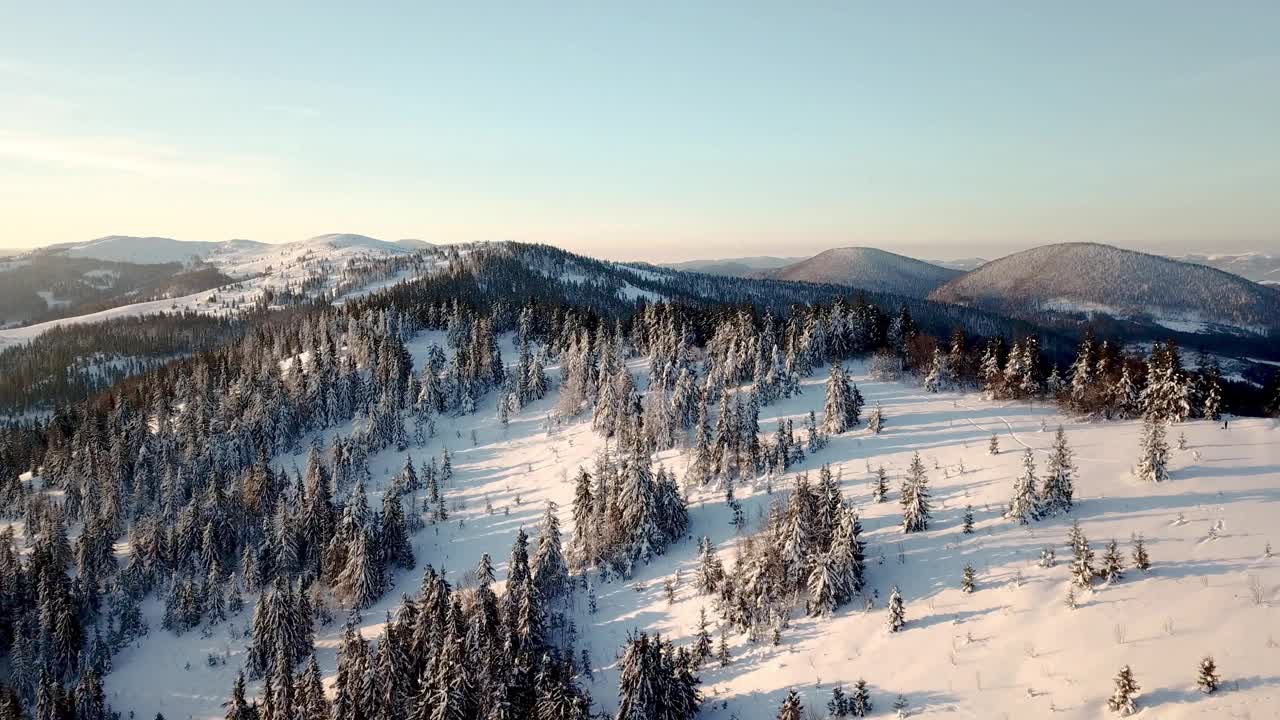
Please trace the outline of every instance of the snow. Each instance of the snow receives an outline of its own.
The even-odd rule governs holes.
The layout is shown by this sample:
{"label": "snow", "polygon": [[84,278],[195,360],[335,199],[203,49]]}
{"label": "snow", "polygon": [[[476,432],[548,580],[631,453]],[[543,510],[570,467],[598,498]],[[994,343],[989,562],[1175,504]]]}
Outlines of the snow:
{"label": "snow", "polygon": [[153,237],[107,236],[90,241],[67,246],[64,252],[69,257],[144,264],[182,263],[207,254],[219,244],[214,242],[182,241],[169,238]]}
{"label": "snow", "polygon": [[[1264,543],[1275,542],[1280,494],[1280,426],[1266,419],[1233,419],[1229,431],[1214,423],[1192,422],[1172,428],[1171,438],[1185,432],[1190,448],[1174,452],[1170,483],[1142,484],[1130,475],[1141,429],[1137,422],[1090,423],[1060,416],[1049,406],[994,403],[972,394],[927,394],[915,386],[871,380],[860,363],[850,368],[870,407],[882,404],[887,423],[882,435],[870,435],[864,425],[839,436],[797,470],[812,472],[827,462],[839,473],[846,496],[861,509],[868,550],[868,584],[881,598],[871,613],[849,605],[824,621],[795,616],[779,647],[732,638],[732,665],[702,668],[703,718],[772,719],[789,688],[799,691],[807,708],[823,713],[832,684],[868,680],[878,716],[886,716],[895,694],[906,694],[914,716],[971,718],[1050,717],[1066,719],[1103,718],[1114,675],[1124,663],[1134,667],[1144,715],[1161,718],[1273,717],[1280,706],[1280,627],[1276,614],[1280,560],[1263,558]],[[548,500],[558,502],[566,536],[572,535],[570,475],[603,445],[585,417],[558,424],[549,420],[554,394],[514,415],[507,429],[495,422],[491,395],[474,416],[441,419],[435,440],[408,451],[418,463],[448,447],[453,456],[452,520],[413,537],[419,571],[400,573],[393,588],[361,617],[364,636],[377,637],[386,611],[417,589],[422,567],[429,562],[458,582],[485,551],[497,561],[500,580],[516,528],[533,529]],[[697,595],[691,584],[699,536],[709,535],[726,563],[732,563],[735,538],[721,494],[715,488],[691,492],[689,537],[629,580],[597,585],[599,613],[574,616],[596,665],[595,681],[582,680],[601,710],[616,710],[616,651],[634,628],[658,631],[678,642],[690,642],[701,607],[715,620],[711,599]],[[138,717],[217,718],[245,652],[243,633],[254,601],[246,597],[247,610],[202,638],[199,630],[177,637],[159,628],[159,601],[148,602],[151,633],[118,656],[105,684],[115,710]],[[1054,433],[1041,432],[1042,422],[1051,430],[1061,423],[1077,456],[1076,509],[1070,514],[1020,527],[1000,517],[1027,447],[1034,449],[1041,470]],[[1063,606],[1067,583],[1063,544],[1072,518],[1078,520],[1096,550],[1113,537],[1127,554],[1130,534],[1142,533],[1155,565],[1148,575],[1133,570],[1118,584],[1081,594],[1075,612]],[[914,451],[925,460],[935,507],[930,531],[904,536],[898,528],[897,484]],[[823,405],[822,371],[804,383],[804,394],[761,410],[762,433]],[[782,496],[795,475],[790,473],[769,496],[763,484],[740,484],[737,494],[754,533],[769,502]],[[389,449],[370,459],[372,507],[405,455]],[[1202,697],[1193,684],[1202,655],[1212,653],[1226,679],[1221,693]],[[341,621],[316,629],[320,666],[332,682]],[[883,606],[892,586],[902,589],[908,623],[901,633],[886,633]],[[871,504],[867,472],[880,464],[890,472],[889,502]],[[439,334],[432,332],[408,344],[417,366]],[[1058,547],[1059,564],[1046,570],[1034,563],[1043,545]],[[977,589],[971,596],[958,590],[965,563],[977,570]],[[657,459],[683,476],[688,457],[675,449]],[[663,596],[662,583],[679,571],[683,577],[672,605]],[[1261,606],[1251,602],[1249,578],[1258,577],[1268,595]],[[974,507],[976,534],[959,533],[965,505]],[[999,435],[1003,453],[991,457],[985,448],[992,433]],[[647,362],[637,358],[628,363],[642,386]],[[275,458],[283,468],[304,463],[301,456]],[[1216,540],[1206,540],[1210,525],[1224,527]],[[226,663],[206,666],[210,654]],[[514,358],[507,337],[503,357]]]}
{"label": "snow", "polygon": [[[312,278],[321,280],[318,292],[349,299],[417,277],[421,272],[402,271],[371,282],[356,282],[343,276],[346,271],[372,268],[382,261],[417,253],[430,254],[436,251],[429,249],[415,251],[403,245],[355,235],[326,235],[298,242],[274,245],[243,240],[233,240],[222,243],[185,243],[214,246],[203,259],[237,281],[224,286],[180,297],[130,304],[102,311],[20,327],[0,329],[0,347],[27,342],[50,328],[71,324],[95,322],[117,318],[186,311],[225,316],[253,306],[268,291],[296,290]],[[105,247],[114,251],[134,251],[148,242],[166,240],[162,238],[124,238],[112,237],[86,244],[98,249]],[[89,271],[95,279],[106,279],[111,271]],[[443,259],[426,265],[428,270],[441,266]],[[53,307],[56,300],[42,292],[42,297]],[[165,245],[158,245],[162,258]]]}

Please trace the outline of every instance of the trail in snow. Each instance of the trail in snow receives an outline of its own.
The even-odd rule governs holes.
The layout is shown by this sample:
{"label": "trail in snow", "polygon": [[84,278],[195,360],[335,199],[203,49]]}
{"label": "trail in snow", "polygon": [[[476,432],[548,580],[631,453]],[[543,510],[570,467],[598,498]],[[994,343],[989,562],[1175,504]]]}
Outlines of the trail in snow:
{"label": "trail in snow", "polygon": [[[999,414],[996,418],[1007,426],[1009,436],[1016,442],[1024,447],[1047,457],[1052,454],[1048,449],[1039,448],[1029,445],[1019,437],[1009,420]],[[1126,465],[1130,464],[1110,458],[1100,458],[1078,456],[1074,459],[1095,462]],[[968,423],[985,432],[990,431],[990,428],[978,423],[971,418],[964,418]],[[956,405],[973,411],[978,411],[978,409],[956,399]]]}

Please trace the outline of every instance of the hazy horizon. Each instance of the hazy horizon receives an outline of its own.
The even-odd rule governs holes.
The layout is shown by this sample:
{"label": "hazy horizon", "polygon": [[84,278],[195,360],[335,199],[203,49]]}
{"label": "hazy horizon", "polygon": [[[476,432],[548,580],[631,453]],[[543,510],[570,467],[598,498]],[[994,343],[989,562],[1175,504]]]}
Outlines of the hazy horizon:
{"label": "hazy horizon", "polygon": [[[983,247],[980,243],[929,247],[922,246],[916,249],[861,243],[840,244],[800,251],[794,246],[771,251],[734,255],[710,255],[693,253],[677,257],[636,256],[632,248],[619,247],[616,253],[591,251],[554,243],[549,244],[579,253],[616,261],[639,261],[659,264],[701,261],[734,260],[746,258],[768,257],[805,259],[827,250],[851,247],[871,247],[927,261],[951,261],[978,258],[991,260],[1049,243],[1031,243],[990,248],[991,252],[978,252],[970,250]],[[1240,254],[1250,252],[1280,254],[1280,246],[1270,248],[1265,246],[1242,248],[1214,247],[1192,245],[1184,249],[1171,249],[1147,248],[1121,243],[1103,243],[1122,248],[1155,254],[1177,256],[1189,254]],[[305,240],[332,234],[359,234],[386,241],[419,240],[445,245],[458,243],[415,237],[382,237],[370,236],[366,233],[320,233],[291,240],[265,240],[240,236],[220,240],[248,240],[272,244],[280,244]],[[64,243],[52,243],[33,247],[0,245],[0,256],[7,252],[21,252]],[[131,237],[156,237],[188,242],[216,242],[220,239],[190,238],[178,238],[150,233]],[[85,242],[101,238],[125,235],[117,233],[70,242]],[[501,242],[500,239],[478,242]]]}
{"label": "hazy horizon", "polygon": [[832,247],[867,245],[922,258],[994,257],[1037,245],[1068,241],[1102,242],[1155,253],[1280,251],[1280,158],[1273,131],[1280,126],[1280,5],[1258,1],[1216,6],[1187,2],[1084,3],[1017,8],[993,1],[912,7],[746,8],[729,4],[655,4],[641,13],[598,6],[490,7],[398,5],[310,12],[238,2],[202,7],[130,2],[68,9],[30,3],[9,12],[0,35],[0,246],[22,249],[119,233],[210,240],[238,237],[280,242],[345,228],[375,237],[460,242],[497,239],[547,243],[599,257],[669,261],[761,255],[807,256]]}

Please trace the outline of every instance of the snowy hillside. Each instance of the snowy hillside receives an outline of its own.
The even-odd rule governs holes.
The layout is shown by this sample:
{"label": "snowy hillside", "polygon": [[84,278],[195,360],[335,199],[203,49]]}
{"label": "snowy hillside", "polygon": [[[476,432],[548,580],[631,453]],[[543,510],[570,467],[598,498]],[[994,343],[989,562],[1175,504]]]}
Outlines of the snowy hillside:
{"label": "snowy hillside", "polygon": [[1099,244],[1069,243],[1041,247],[1000,258],[953,280],[933,292],[929,298],[942,302],[964,304],[1026,318],[1046,317],[1079,318],[1100,315],[1142,322],[1181,332],[1202,333],[1229,331],[1263,335],[1280,324],[1280,293],[1219,270]]}
{"label": "snowy hillside", "polygon": [[0,346],[29,341],[50,328],[120,318],[189,311],[218,316],[234,315],[262,304],[273,307],[303,297],[351,298],[406,280],[420,277],[446,261],[430,244],[413,241],[390,242],[353,234],[332,234],[292,243],[269,244],[239,239],[214,243],[191,243],[160,238],[129,238],[113,236],[66,249],[66,254],[105,260],[111,257],[127,258],[130,263],[167,262],[194,258],[187,250],[200,249],[199,258],[235,282],[185,295],[144,302],[128,302],[102,310],[19,327],[0,329]]}
{"label": "snowy hillside", "polygon": [[[867,680],[877,716],[887,716],[897,694],[906,696],[912,716],[1099,718],[1119,666],[1131,665],[1141,686],[1140,706],[1159,718],[1268,717],[1280,704],[1275,589],[1280,580],[1280,560],[1263,556],[1276,530],[1274,506],[1280,496],[1280,431],[1271,420],[1236,421],[1229,431],[1209,422],[1176,427],[1187,436],[1187,449],[1176,451],[1169,483],[1141,484],[1130,475],[1141,427],[1134,423],[1081,424],[1042,408],[994,404],[971,395],[927,394],[912,386],[874,381],[856,364],[852,376],[872,407],[882,405],[887,423],[880,436],[860,427],[842,435],[767,490],[764,481],[738,486],[750,533],[759,530],[769,504],[787,496],[797,472],[813,475],[829,463],[846,497],[862,512],[872,610],[850,605],[826,620],[794,616],[779,645],[733,637],[726,668],[711,660],[699,673],[705,698],[701,718],[773,719],[788,690],[796,689],[806,706],[822,713],[834,686]],[[547,425],[555,394],[522,410],[502,429],[488,412],[441,423],[437,439],[403,453],[387,450],[370,459],[372,505],[409,454],[419,462],[448,448],[453,454],[452,517],[412,537],[419,564],[430,563],[461,583],[483,553],[504,559],[518,526],[533,531],[549,500],[557,504],[569,544],[572,534],[573,473],[605,445],[587,421]],[[659,632],[680,644],[691,643],[701,609],[714,620],[713,599],[696,591],[697,537],[709,535],[725,564],[731,564],[739,541],[718,487],[691,493],[689,538],[628,580],[597,583],[598,612],[579,604],[574,619],[596,668],[584,684],[604,711],[615,710],[618,667],[614,653],[635,630]],[[114,709],[141,717],[222,718],[224,701],[243,658],[247,610],[202,638],[197,632],[178,637],[158,628],[118,656],[106,682]],[[1024,526],[1000,517],[1029,446],[1043,469],[1054,426],[1063,423],[1080,469],[1072,514]],[[1066,608],[1069,553],[1064,546],[1071,520],[1077,520],[1099,554],[1109,539],[1118,540],[1129,568],[1122,580],[1077,595],[1079,609]],[[936,509],[928,532],[904,536],[899,528],[898,483],[915,451],[924,459]],[[401,572],[392,591],[362,614],[361,633],[373,641],[402,592],[415,593],[420,574]],[[764,410],[761,430],[822,407],[822,381],[805,381],[803,395]],[[1194,687],[1196,666],[1203,655],[1212,654],[1224,676],[1224,691],[1204,697]],[[319,627],[316,642],[321,670],[332,683],[341,626]],[[906,628],[888,633],[883,605],[895,585],[905,598]],[[1135,533],[1144,537],[1154,566],[1146,573],[1134,570],[1128,556]],[[892,483],[887,502],[872,502],[869,471],[884,466]],[[657,459],[682,477],[690,458],[677,449]],[[439,337],[427,335],[410,343],[416,364]],[[964,565],[975,568],[975,592],[960,592]],[[1054,568],[1036,565],[1046,545],[1059,553]],[[965,507],[973,506],[975,534],[961,534]],[[304,464],[299,455],[276,458],[282,470]],[[993,433],[1002,445],[999,456],[986,451]],[[161,609],[154,600],[146,611],[155,626]],[[1264,590],[1260,603],[1250,596],[1254,578]],[[675,582],[675,602],[665,599],[664,583]],[[643,379],[645,363],[633,360],[631,370]],[[326,443],[349,427],[322,433]]]}
{"label": "snowy hillside", "polygon": [[829,250],[803,261],[760,274],[774,279],[837,284],[874,292],[886,292],[910,297],[925,298],[936,288],[962,273],[958,271],[930,264],[919,260],[873,248],[851,247]]}

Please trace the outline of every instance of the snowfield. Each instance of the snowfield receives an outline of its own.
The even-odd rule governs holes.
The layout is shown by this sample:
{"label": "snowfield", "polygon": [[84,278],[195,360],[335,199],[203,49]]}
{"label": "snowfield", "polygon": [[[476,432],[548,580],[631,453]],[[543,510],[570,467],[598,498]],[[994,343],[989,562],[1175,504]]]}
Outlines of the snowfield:
{"label": "snowfield", "polygon": [[[867,402],[862,426],[834,438],[797,470],[813,474],[826,462],[839,474],[846,498],[862,512],[872,610],[852,602],[825,620],[796,614],[777,647],[733,635],[728,668],[710,660],[701,671],[704,718],[772,719],[789,689],[800,692],[806,709],[822,718],[833,686],[867,680],[878,717],[891,716],[895,696],[905,694],[913,718],[1110,718],[1105,704],[1120,666],[1130,664],[1141,687],[1139,718],[1280,718],[1280,559],[1264,555],[1268,543],[1280,544],[1280,429],[1273,420],[1234,419],[1228,428],[1201,420],[1171,427],[1170,446],[1185,432],[1187,450],[1174,449],[1171,481],[1153,486],[1131,476],[1142,425],[1137,422],[1088,423],[1061,416],[1047,406],[990,402],[975,394],[929,394],[912,385],[873,381],[856,362],[849,367]],[[449,520],[413,536],[418,569],[398,574],[394,587],[361,616],[362,633],[375,639],[403,593],[415,594],[425,565],[446,569],[451,582],[465,587],[482,552],[492,555],[501,581],[516,529],[524,525],[532,535],[548,501],[556,502],[569,544],[573,473],[605,445],[585,416],[559,424],[550,417],[558,395],[553,393],[499,425],[490,394],[474,416],[440,420],[436,438],[408,452],[418,464],[448,448],[454,458]],[[691,642],[701,608],[716,625],[714,602],[694,589],[698,537],[708,535],[730,569],[738,541],[720,488],[691,488],[689,536],[627,581],[596,582],[597,614],[580,601],[573,617],[595,665],[594,679],[579,678],[600,710],[617,710],[617,654],[629,632],[650,629],[681,643]],[[106,680],[110,704],[125,717],[220,718],[244,651],[253,598],[246,596],[246,609],[226,623],[176,636],[160,628],[161,601],[148,600],[149,635],[117,656]],[[1023,527],[1001,517],[1027,448],[1033,449],[1041,472],[1058,423],[1064,426],[1078,465],[1074,511]],[[1079,609],[1067,608],[1067,531],[1077,519],[1097,554],[1114,537],[1124,553],[1128,569],[1121,582],[1077,594]],[[898,482],[915,451],[924,458],[935,508],[928,532],[902,534]],[[761,409],[761,432],[771,433],[780,418],[801,422],[810,409],[822,413],[824,371],[804,381],[804,394]],[[752,533],[758,530],[770,502],[784,498],[797,473],[737,488]],[[385,484],[404,464],[404,454],[391,449],[371,458],[370,506],[378,507]],[[316,629],[319,664],[332,683],[344,612],[336,610],[334,623]],[[1194,685],[1199,660],[1212,654],[1224,679],[1218,694],[1204,697]],[[896,585],[906,601],[907,626],[893,635],[886,630],[885,600]],[[1132,568],[1130,536],[1143,535],[1154,566],[1145,574]],[[871,502],[870,471],[883,464],[892,489],[885,503]],[[674,449],[656,457],[682,478],[689,455]],[[867,431],[864,417],[879,403],[888,422],[880,436]],[[409,345],[418,368],[437,335],[425,334]],[[966,562],[976,569],[976,592],[962,594],[959,581]],[[965,506],[974,508],[976,533],[960,533]],[[1044,546],[1057,550],[1056,567],[1036,565]],[[633,358],[630,367],[643,387],[647,362]],[[304,455],[275,458],[286,469],[304,465]],[[668,603],[662,586],[676,581],[675,602]],[[987,453],[991,434],[999,436],[1000,455]],[[516,357],[504,342],[504,358]]]}

